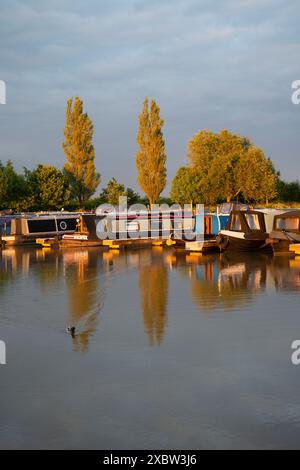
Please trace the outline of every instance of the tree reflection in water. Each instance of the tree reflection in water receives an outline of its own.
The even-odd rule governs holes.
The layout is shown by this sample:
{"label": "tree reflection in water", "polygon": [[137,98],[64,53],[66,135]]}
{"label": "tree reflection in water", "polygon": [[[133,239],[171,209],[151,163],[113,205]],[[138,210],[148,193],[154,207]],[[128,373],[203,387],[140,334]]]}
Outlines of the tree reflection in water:
{"label": "tree reflection in water", "polygon": [[151,256],[147,259],[143,259],[139,268],[139,286],[141,302],[141,308],[143,315],[145,330],[148,336],[150,345],[161,344],[164,336],[167,322],[168,289],[168,269],[164,262],[164,260],[159,249],[152,249]]}
{"label": "tree reflection in water", "polygon": [[97,330],[97,320],[104,303],[104,296],[103,279],[99,283],[102,269],[99,269],[102,260],[97,249],[91,249],[87,250],[66,250],[63,254],[63,262],[68,296],[69,308],[69,324],[76,327],[76,333],[73,339],[74,350],[84,352],[88,351],[89,337]]}
{"label": "tree reflection in water", "polygon": [[[90,337],[97,329],[98,316],[103,306],[106,287],[111,288],[110,295],[117,295],[113,286],[113,279],[129,271],[136,272],[138,281],[133,286],[140,298],[140,309],[144,324],[144,328],[151,346],[162,344],[167,326],[169,286],[169,271],[175,271],[180,278],[175,295],[182,295],[181,290],[187,282],[192,301],[201,312],[229,311],[242,310],[244,306],[252,302],[257,294],[270,290],[287,293],[300,291],[300,258],[278,257],[257,254],[189,255],[172,250],[157,248],[119,252],[105,252],[99,248],[89,249],[44,250],[35,248],[11,248],[0,250],[0,293],[3,297],[14,291],[14,282],[20,278],[24,280],[24,289],[29,289],[27,299],[31,299],[32,282],[37,288],[36,299],[42,303],[55,295],[63,306],[66,298],[68,307],[67,319],[65,310],[54,312],[50,315],[37,310],[35,316],[31,320],[31,325],[56,328],[69,324],[76,327],[76,334],[73,340],[74,350],[83,352],[87,351]],[[22,309],[17,309],[12,316],[20,325],[27,322]],[[1,313],[2,319],[10,320],[4,309]],[[5,300],[10,305],[9,297]],[[30,281],[27,288],[27,278]]]}

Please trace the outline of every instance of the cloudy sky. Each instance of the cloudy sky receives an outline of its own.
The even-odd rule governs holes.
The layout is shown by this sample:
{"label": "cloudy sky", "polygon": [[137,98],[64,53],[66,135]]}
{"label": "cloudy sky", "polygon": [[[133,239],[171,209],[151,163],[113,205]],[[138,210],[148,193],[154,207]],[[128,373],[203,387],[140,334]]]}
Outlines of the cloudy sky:
{"label": "cloudy sky", "polygon": [[284,177],[288,179],[300,178],[300,107],[291,103],[291,82],[300,78],[300,4],[299,0],[54,0],[0,0],[0,79],[7,83],[7,105],[0,105],[0,160],[12,159],[18,168],[25,166],[31,168],[39,162],[53,164],[62,167],[64,160],[61,144],[67,97],[78,95],[84,100],[85,109],[94,121],[96,162],[104,183],[113,176],[130,186],[136,188],[135,162],[137,119],[144,97],[154,97],[160,106],[165,123],[164,129],[168,159],[168,176],[170,181],[179,166],[186,164],[186,142],[200,129],[206,128],[216,131],[225,128],[248,136],[272,158]]}

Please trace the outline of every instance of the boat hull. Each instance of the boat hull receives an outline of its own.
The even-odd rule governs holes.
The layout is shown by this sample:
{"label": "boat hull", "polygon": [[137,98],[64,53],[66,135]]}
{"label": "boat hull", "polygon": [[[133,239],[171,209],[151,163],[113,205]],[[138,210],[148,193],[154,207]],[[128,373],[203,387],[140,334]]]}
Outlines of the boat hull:
{"label": "boat hull", "polygon": [[287,240],[270,239],[270,243],[272,247],[274,254],[279,255],[293,255],[293,254],[290,250],[290,246],[295,242],[291,242]]}
{"label": "boat hull", "polygon": [[272,247],[268,244],[267,244],[265,239],[254,239],[241,238],[228,235],[222,235],[217,238],[217,244],[221,252],[227,251],[240,252],[258,252],[256,251],[267,253],[272,253]]}
{"label": "boat hull", "polygon": [[290,246],[296,243],[300,243],[300,234],[298,233],[292,233],[276,231],[274,231],[270,233],[269,240],[268,240],[272,247],[274,254],[279,255],[292,255],[292,252],[290,250]]}

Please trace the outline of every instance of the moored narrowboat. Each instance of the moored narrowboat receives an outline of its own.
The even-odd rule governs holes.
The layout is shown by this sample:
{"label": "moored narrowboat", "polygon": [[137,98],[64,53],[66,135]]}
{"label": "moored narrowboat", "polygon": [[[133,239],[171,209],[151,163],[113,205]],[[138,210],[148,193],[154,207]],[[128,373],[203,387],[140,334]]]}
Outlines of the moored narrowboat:
{"label": "moored narrowboat", "polygon": [[268,240],[273,250],[274,254],[293,254],[290,250],[291,245],[294,245],[300,243],[300,210],[290,210],[283,213],[279,214],[274,217],[273,227],[270,233]]}
{"label": "moored narrowboat", "polygon": [[273,225],[274,218],[278,213],[280,211],[272,210],[234,210],[231,214],[224,230],[221,230],[217,238],[217,243],[220,250],[222,252],[227,250],[244,252],[253,251],[257,251],[272,252],[271,247],[268,241],[269,234]]}
{"label": "moored narrowboat", "polygon": [[77,221],[75,232],[72,234],[64,234],[59,244],[60,247],[94,247],[103,245],[103,240],[98,237],[97,230],[97,224],[107,217],[105,215],[99,216],[92,214],[82,214],[77,217]]}
{"label": "moored narrowboat", "polygon": [[34,214],[16,215],[7,220],[2,235],[2,240],[6,246],[26,245],[35,244],[38,238],[55,237],[60,237],[64,234],[69,233],[73,233],[76,229],[78,214],[62,214],[58,214],[38,215]]}
{"label": "moored narrowboat", "polygon": [[102,212],[97,211],[97,215],[106,215],[97,225],[97,234],[100,239],[107,240],[130,240],[151,239],[155,240],[160,239],[166,240],[170,238],[176,238],[180,239],[189,238],[193,232],[194,226],[194,216],[192,210],[171,209],[169,210],[146,210]]}

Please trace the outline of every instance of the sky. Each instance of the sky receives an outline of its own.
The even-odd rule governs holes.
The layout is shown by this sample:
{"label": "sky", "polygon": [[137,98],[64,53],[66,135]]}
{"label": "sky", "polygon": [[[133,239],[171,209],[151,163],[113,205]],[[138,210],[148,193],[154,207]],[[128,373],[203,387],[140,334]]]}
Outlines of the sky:
{"label": "sky", "polygon": [[209,129],[216,132],[226,128],[235,133],[246,135],[272,159],[284,178],[290,180],[300,179],[299,143],[300,106],[291,104],[292,82],[300,79],[300,2],[296,0],[33,0],[0,0],[0,79],[6,82],[6,105],[0,105],[0,161],[13,160],[17,168],[32,168],[40,162],[62,167],[65,160],[62,147],[66,100],[72,96],[81,96],[85,110],[94,122],[94,141],[97,169],[102,175],[102,187],[112,177],[137,190],[135,161],[138,115],[145,97],[154,98],[160,106],[166,144],[168,179],[169,185],[178,168],[187,163],[186,152],[188,140],[201,129]]}

